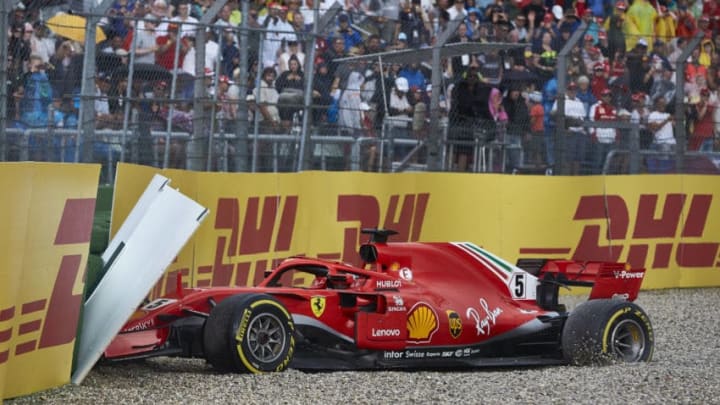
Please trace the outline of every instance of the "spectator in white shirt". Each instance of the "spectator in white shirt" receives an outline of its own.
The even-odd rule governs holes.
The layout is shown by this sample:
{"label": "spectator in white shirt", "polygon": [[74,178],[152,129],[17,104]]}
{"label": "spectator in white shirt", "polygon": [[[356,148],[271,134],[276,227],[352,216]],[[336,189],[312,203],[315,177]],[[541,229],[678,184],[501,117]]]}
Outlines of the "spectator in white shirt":
{"label": "spectator in white shirt", "polygon": [[178,6],[178,15],[172,18],[171,21],[179,25],[180,29],[179,37],[182,38],[188,36],[196,37],[194,36],[198,28],[198,20],[190,15],[190,6],[191,4],[189,0],[182,0]]}
{"label": "spectator in white shirt", "polygon": [[[587,112],[584,103],[576,98],[577,85],[573,81],[567,85],[564,107],[565,119],[568,126],[568,135],[565,139],[565,147],[567,160],[570,164],[570,172],[575,175],[580,174],[581,165],[585,158],[589,137],[583,127],[577,125],[584,121],[587,116]],[[557,116],[557,101],[555,101],[551,110],[551,115]]]}
{"label": "spectator in white shirt", "polygon": [[666,112],[667,102],[664,97],[660,97],[655,100],[654,109],[649,115],[647,121],[648,128],[654,133],[652,146],[653,149],[664,152],[671,152],[675,150],[676,140],[674,136],[673,119],[672,115]]}

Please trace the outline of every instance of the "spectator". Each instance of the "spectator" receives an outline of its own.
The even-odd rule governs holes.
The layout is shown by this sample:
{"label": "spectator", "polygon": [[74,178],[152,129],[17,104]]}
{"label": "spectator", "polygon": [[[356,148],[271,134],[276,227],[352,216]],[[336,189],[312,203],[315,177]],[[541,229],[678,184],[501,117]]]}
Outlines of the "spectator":
{"label": "spectator", "polygon": [[[613,149],[618,140],[616,128],[609,128],[597,127],[591,129],[593,156],[593,174],[601,174],[603,165],[610,150]],[[590,108],[590,121],[616,121],[618,117],[615,107],[611,103],[612,93],[610,89],[606,89],[602,91],[600,100]]]}
{"label": "spectator", "polygon": [[339,100],[339,118],[338,123],[341,129],[345,130],[351,135],[356,137],[361,135],[360,133],[363,128],[362,121],[361,106],[362,100],[361,95],[361,91],[364,81],[363,75],[358,72],[351,72],[349,76],[348,83]]}
{"label": "spectator", "polygon": [[675,35],[680,38],[688,38],[693,37],[697,29],[697,24],[695,18],[689,10],[688,11],[687,5],[679,5],[677,12],[678,17],[676,30]]}
{"label": "spectator", "polygon": [[465,4],[464,0],[454,0],[453,5],[445,10],[448,12],[449,20],[451,21],[457,19],[455,18],[460,18],[465,19],[467,16],[467,12],[465,9]]}
{"label": "spectator", "polygon": [[40,56],[44,63],[48,63],[51,56],[53,56],[55,52],[55,39],[48,37],[49,31],[47,27],[41,22],[36,22],[34,26],[34,30],[31,37],[30,42],[31,53]]}
{"label": "spectator", "polygon": [[26,75],[23,87],[23,95],[20,102],[19,117],[21,122],[28,127],[42,127],[48,125],[48,108],[52,102],[53,98],[53,91],[48,78],[42,58],[37,55],[31,55],[29,59],[29,71]]}
{"label": "spectator", "polygon": [[525,15],[528,20],[528,24],[530,28],[539,28],[546,23],[546,15],[550,15],[550,22],[552,22],[552,16],[547,9],[543,3],[543,0],[531,0],[529,4],[525,5],[522,9],[521,14]]}
{"label": "spectator", "polygon": [[427,84],[427,80],[420,68],[419,63],[410,63],[400,70],[399,75],[400,77],[404,77],[407,81],[410,88],[416,88],[425,89]]}
{"label": "spectator", "polygon": [[305,55],[300,49],[299,44],[297,40],[291,40],[287,42],[287,50],[280,55],[278,59],[278,70],[280,74],[289,69],[289,60],[294,56],[299,62],[301,67],[305,67]]}
{"label": "spectator", "polygon": [[293,115],[300,111],[303,104],[304,82],[304,76],[299,59],[295,56],[291,56],[288,62],[288,70],[280,74],[276,81],[275,85],[276,89],[279,94],[278,102],[279,114],[283,130],[289,133],[290,125],[293,119]]}
{"label": "spectator", "polygon": [[[157,17],[151,14],[146,16],[142,24],[138,23],[137,38],[135,45],[135,63],[155,63],[155,53],[158,49],[157,38],[158,36],[156,31],[159,21]],[[132,34],[126,40],[125,49],[129,49],[132,44]]]}
{"label": "spectator", "polygon": [[[583,104],[586,110],[586,111],[590,111],[590,107],[597,102],[597,98],[594,94],[595,92],[593,88],[591,87],[589,78],[583,75],[577,78],[576,82],[578,87],[577,92],[577,97]],[[598,79],[597,76],[593,76],[593,81],[598,80],[602,80],[602,78]],[[607,84],[605,82],[605,88],[607,88]],[[601,89],[598,95],[603,90]]]}
{"label": "spectator", "polygon": [[698,60],[699,64],[707,68],[710,66],[712,61],[715,54],[714,44],[711,39],[705,39],[701,42],[700,49],[700,54]]}
{"label": "spectator", "polygon": [[[596,63],[593,68],[593,75],[591,81],[590,88],[594,99],[599,100],[603,91],[609,88],[608,75],[607,71],[602,63]],[[588,103],[587,108],[591,105],[595,103]]]}
{"label": "spectator", "polygon": [[198,27],[198,20],[194,17],[190,15],[190,8],[191,4],[190,0],[180,0],[177,7],[177,15],[171,18],[170,22],[178,25],[179,29],[179,38],[183,38],[187,36],[195,37]]}
{"label": "spectator", "polygon": [[539,73],[543,79],[548,79],[553,76],[554,76],[557,63],[557,52],[552,46],[552,34],[549,32],[545,32],[542,37],[542,42],[540,48],[536,53],[536,65]]}
{"label": "spectator", "polygon": [[692,107],[693,111],[692,115],[694,119],[691,122],[691,130],[689,135],[688,150],[690,151],[713,152],[713,147],[714,139],[716,132],[716,124],[714,121],[715,113],[717,109],[717,99],[711,100],[711,92],[706,88],[700,91],[700,101]]}
{"label": "spectator", "polygon": [[513,29],[518,42],[524,43],[529,41],[531,37],[531,31],[528,27],[527,21],[527,17],[523,14],[519,12],[512,23]]}
{"label": "spectator", "polygon": [[294,32],[294,28],[287,20],[287,8],[278,3],[271,3],[269,7],[268,15],[258,21],[261,26],[265,27],[268,31],[265,36],[262,48],[262,54],[261,59],[264,67],[274,66],[277,62],[277,58],[283,51],[283,44],[292,40],[297,40],[297,36]]}
{"label": "spectator", "polygon": [[336,37],[342,37],[344,40],[345,53],[348,53],[350,49],[359,45],[362,43],[362,37],[358,31],[350,26],[350,17],[344,13],[339,15],[337,19],[338,23],[333,32],[330,34],[328,39],[331,40]]}
{"label": "spectator", "polygon": [[[567,160],[570,164],[570,173],[574,175],[580,174],[581,165],[584,161],[588,142],[587,136],[584,128],[578,125],[585,120],[587,113],[582,102],[576,98],[577,85],[573,82],[567,85],[564,107],[565,118],[568,129],[568,135],[565,139],[565,149],[567,152]],[[558,116],[556,100],[551,110],[551,115]]]}
{"label": "spectator", "polygon": [[654,25],[657,14],[656,9],[646,0],[634,0],[625,14],[626,18],[625,30],[626,38],[626,46],[631,49],[640,38],[653,38],[654,34]]}
{"label": "spectator", "polygon": [[461,77],[460,81],[452,88],[449,116],[450,129],[448,135],[449,140],[454,150],[454,154],[451,158],[455,169],[462,172],[467,171],[469,162],[473,154],[473,147],[470,143],[475,142],[475,129],[480,127],[482,98],[480,76],[477,65],[472,65]]}
{"label": "spectator", "polygon": [[11,26],[11,34],[8,45],[8,55],[12,57],[16,61],[25,69],[31,53],[31,45],[29,40],[25,40],[24,35],[25,28],[23,23],[17,23]]}
{"label": "spectator", "polygon": [[53,89],[54,96],[62,99],[61,104],[61,108],[64,113],[69,114],[75,109],[73,100],[73,96],[78,93],[81,85],[82,69],[82,55],[76,54],[75,49],[75,45],[70,41],[65,41],[60,44],[55,53],[50,59],[48,76]]}
{"label": "spectator", "polygon": [[327,121],[327,109],[332,102],[331,89],[334,81],[334,77],[329,72],[327,63],[320,57],[315,64],[315,73],[313,85],[313,104],[315,107],[313,110],[313,122],[317,125]]}
{"label": "spectator", "polygon": [[667,100],[663,97],[659,97],[654,102],[654,107],[648,117],[648,128],[653,134],[653,141],[651,147],[656,150],[663,152],[673,152],[675,148],[676,142],[674,135],[673,118],[670,114],[666,112]]}
{"label": "spectator", "polygon": [[95,81],[95,90],[94,107],[96,114],[96,126],[98,129],[107,128],[117,128],[117,125],[119,117],[111,113],[109,102],[109,94],[111,86],[110,76],[102,74],[98,74]]}
{"label": "spectator", "polygon": [[331,45],[325,52],[323,55],[323,58],[328,65],[329,72],[333,76],[335,76],[339,65],[335,60],[346,56],[344,38],[340,37],[337,37],[332,40]]}
{"label": "spectator", "polygon": [[523,140],[529,137],[531,120],[527,102],[523,97],[521,93],[522,88],[518,85],[514,85],[510,87],[507,95],[503,101],[503,107],[507,115],[507,135],[505,140],[505,144],[510,147],[508,154],[507,165],[505,169],[510,172],[514,172],[520,168],[522,164],[522,146]]}
{"label": "spectator", "polygon": [[668,44],[673,37],[674,39],[677,28],[676,18],[675,14],[669,11],[666,5],[659,5],[659,11],[655,21],[655,37],[664,43]]}
{"label": "spectator", "polygon": [[524,147],[526,159],[526,163],[536,166],[542,166],[544,162],[543,154],[544,150],[544,120],[545,112],[542,103],[542,94],[538,91],[533,91],[529,96],[530,108],[529,112],[530,118],[530,135],[525,139]]}
{"label": "spectator", "polygon": [[175,58],[177,46],[177,41],[180,41],[179,52],[177,62],[177,66],[183,66],[184,57],[188,50],[188,42],[181,40],[178,36],[179,27],[174,23],[168,25],[167,34],[165,35],[158,36],[156,40],[157,48],[155,56],[155,63],[171,71],[175,69]]}
{"label": "spectator", "polygon": [[663,98],[668,101],[674,100],[675,96],[674,70],[669,64],[663,64],[661,71],[661,79],[652,83],[650,90],[650,99],[653,104],[655,104],[658,98]]}
{"label": "spectator", "polygon": [[652,74],[650,60],[647,54],[647,41],[641,37],[634,48],[633,48],[626,54],[627,68],[630,79],[630,88],[632,93],[642,92],[649,93],[649,80]]}
{"label": "spectator", "polygon": [[614,55],[619,51],[625,53],[628,48],[626,45],[626,37],[624,29],[625,21],[625,11],[627,10],[627,6],[624,0],[618,0],[615,4],[612,15],[605,21],[605,25],[604,27],[608,37],[608,52],[610,55]]}
{"label": "spectator", "polygon": [[223,31],[223,39],[222,41],[220,73],[225,76],[232,77],[236,69],[239,69],[241,54],[235,39],[236,37],[232,28],[225,28]]}
{"label": "spectator", "polygon": [[[230,4],[225,4],[218,13],[217,18],[214,24],[215,28],[214,30],[218,38],[223,37],[226,29],[229,28],[232,33],[232,28],[237,25],[230,22],[231,15],[233,11]],[[235,6],[237,6],[237,2],[234,2]]]}
{"label": "spectator", "polygon": [[163,36],[167,34],[167,32],[171,17],[170,14],[170,10],[165,0],[154,0],[151,7],[151,15],[157,18],[158,22],[156,29],[156,36]]}
{"label": "spectator", "polygon": [[[414,112],[407,95],[410,90],[407,79],[399,76],[395,81],[395,85],[390,94],[387,119],[390,136],[394,139],[408,139],[410,134],[409,132],[410,128],[409,126]],[[396,145],[394,151],[396,158],[403,158],[413,147],[405,145]]]}
{"label": "spectator", "polygon": [[653,135],[647,126],[647,119],[651,111],[646,106],[646,98],[644,94],[640,93],[631,95],[632,105],[630,122],[639,125],[640,137],[640,149],[649,149],[652,142]]}
{"label": "spectator", "polygon": [[254,91],[254,95],[257,105],[258,110],[260,113],[259,119],[261,120],[263,133],[276,133],[280,128],[280,116],[277,104],[278,104],[279,94],[274,85],[276,76],[275,69],[271,67],[266,67],[263,71],[260,83],[260,87]]}
{"label": "spectator", "polygon": [[[412,0],[404,0],[401,6],[395,31],[396,36],[403,32],[408,40],[408,46],[412,48],[416,48],[423,44],[428,44],[430,40],[431,25],[427,15],[421,6],[419,1]],[[467,14],[465,12],[463,19]]]}

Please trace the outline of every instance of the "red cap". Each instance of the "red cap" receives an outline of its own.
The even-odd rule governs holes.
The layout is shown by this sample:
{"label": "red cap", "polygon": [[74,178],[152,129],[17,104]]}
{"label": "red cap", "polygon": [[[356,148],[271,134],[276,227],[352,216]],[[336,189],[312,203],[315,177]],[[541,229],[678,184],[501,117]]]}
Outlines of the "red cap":
{"label": "red cap", "polygon": [[576,90],[577,88],[577,84],[574,82],[570,82],[567,86],[567,90]]}
{"label": "red cap", "polygon": [[709,16],[705,15],[704,15],[700,17],[699,21],[704,22],[710,22],[710,20]]}
{"label": "red cap", "polygon": [[222,75],[218,78],[219,82],[225,83],[229,83],[230,82],[229,77],[225,75]]}
{"label": "red cap", "polygon": [[205,67],[204,72],[205,76],[213,76],[213,70],[207,67]]}
{"label": "red cap", "polygon": [[607,39],[607,33],[604,31],[599,31],[598,34],[598,38],[601,39]]}
{"label": "red cap", "polygon": [[607,88],[606,88],[601,91],[601,96],[610,95],[612,94],[611,90]]}
{"label": "red cap", "polygon": [[544,22],[553,22],[554,19],[552,14],[550,13],[546,13],[544,17]]}
{"label": "red cap", "polygon": [[643,101],[644,97],[645,96],[641,93],[636,93],[631,96],[632,101],[636,102]]}
{"label": "red cap", "polygon": [[621,10],[626,10],[627,8],[627,4],[623,1],[618,1],[615,6],[617,8]]}
{"label": "red cap", "polygon": [[596,71],[601,71],[605,69],[605,67],[603,63],[602,62],[598,62],[593,65],[593,70]]}
{"label": "red cap", "polygon": [[592,35],[588,34],[587,33],[584,37],[584,40],[587,41],[594,41],[594,37]]}

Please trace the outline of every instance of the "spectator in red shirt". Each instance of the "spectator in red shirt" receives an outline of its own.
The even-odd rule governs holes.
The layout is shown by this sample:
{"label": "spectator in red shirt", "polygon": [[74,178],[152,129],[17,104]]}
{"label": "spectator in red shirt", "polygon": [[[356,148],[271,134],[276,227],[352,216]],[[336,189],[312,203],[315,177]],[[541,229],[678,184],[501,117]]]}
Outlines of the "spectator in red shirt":
{"label": "spectator in red shirt", "polygon": [[603,91],[609,88],[608,83],[608,77],[607,72],[603,63],[599,62],[594,65],[593,69],[593,73],[590,85],[591,90],[596,99],[600,99],[601,95]]}
{"label": "spectator in red shirt", "polygon": [[678,17],[676,31],[676,36],[681,37],[692,37],[697,29],[697,27],[695,19],[691,12],[688,11],[686,7],[684,7],[679,9],[677,15]]}
{"label": "spectator in red shirt", "polygon": [[[617,142],[617,133],[615,128],[592,128],[592,135],[593,163],[593,173],[600,174],[607,155]],[[591,107],[590,116],[590,121],[617,121],[617,113],[615,107],[609,102],[612,98],[612,91],[609,89],[604,89],[601,93],[600,101]]]}
{"label": "spectator in red shirt", "polygon": [[[179,39],[178,36],[178,25],[173,23],[168,25],[167,34],[159,36],[156,41],[157,41],[158,48],[155,55],[156,56],[155,60],[157,64],[169,70],[174,70],[175,55],[177,46],[176,44]],[[182,66],[185,53],[187,52],[188,46],[185,42],[181,40],[180,47],[180,53],[178,59],[177,66]]]}
{"label": "spectator in red shirt", "polygon": [[692,107],[691,113],[692,121],[691,132],[688,145],[688,150],[693,151],[712,152],[713,148],[713,140],[715,132],[715,125],[714,118],[717,105],[712,103],[710,99],[711,93],[706,87],[700,91],[700,101]]}

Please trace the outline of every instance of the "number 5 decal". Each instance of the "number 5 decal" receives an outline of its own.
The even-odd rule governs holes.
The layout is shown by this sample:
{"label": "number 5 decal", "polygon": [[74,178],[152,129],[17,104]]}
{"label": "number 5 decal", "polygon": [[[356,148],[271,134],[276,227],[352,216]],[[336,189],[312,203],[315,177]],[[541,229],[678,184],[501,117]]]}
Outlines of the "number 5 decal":
{"label": "number 5 decal", "polygon": [[522,273],[514,273],[511,282],[511,287],[513,298],[525,298],[526,294],[526,274]]}

